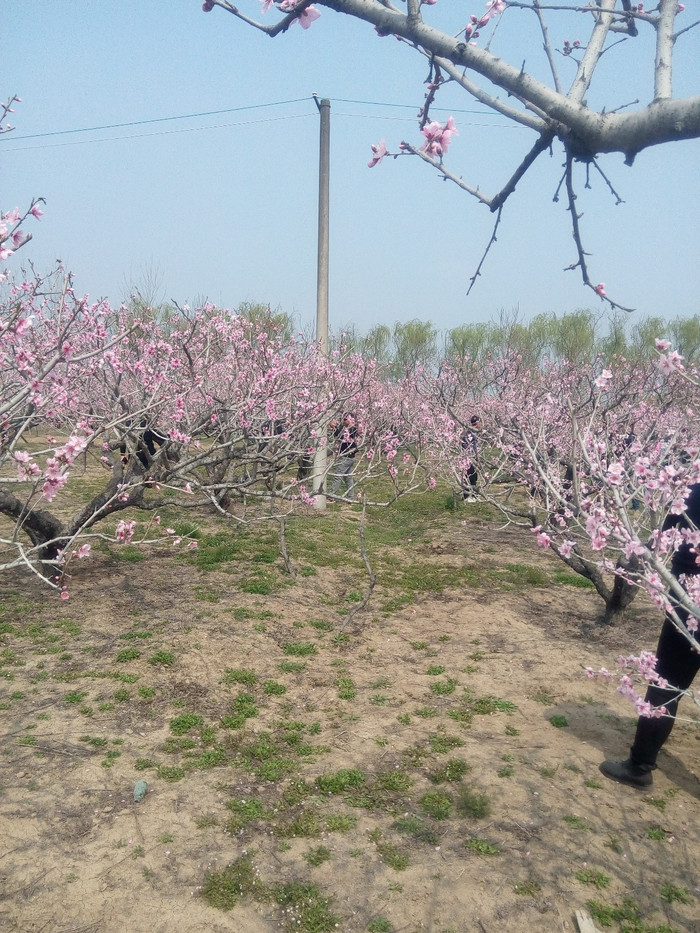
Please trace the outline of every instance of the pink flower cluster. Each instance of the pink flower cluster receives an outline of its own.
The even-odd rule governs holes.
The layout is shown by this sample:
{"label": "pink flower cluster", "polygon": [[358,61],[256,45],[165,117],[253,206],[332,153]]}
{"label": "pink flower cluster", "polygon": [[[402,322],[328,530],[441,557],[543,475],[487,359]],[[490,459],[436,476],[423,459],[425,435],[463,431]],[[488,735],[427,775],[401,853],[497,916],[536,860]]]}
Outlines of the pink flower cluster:
{"label": "pink flower cluster", "polygon": [[445,124],[443,125],[436,121],[432,121],[422,128],[421,132],[427,141],[421,146],[421,150],[432,156],[436,156],[440,158],[447,152],[453,136],[458,134],[455,122],[453,116],[450,116]]}

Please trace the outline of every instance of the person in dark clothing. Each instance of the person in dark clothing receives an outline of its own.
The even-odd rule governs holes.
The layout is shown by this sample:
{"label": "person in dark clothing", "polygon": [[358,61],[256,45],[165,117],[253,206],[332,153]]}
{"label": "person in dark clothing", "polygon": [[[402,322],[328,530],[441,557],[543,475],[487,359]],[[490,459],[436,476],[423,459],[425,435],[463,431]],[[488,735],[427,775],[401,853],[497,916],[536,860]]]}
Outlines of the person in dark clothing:
{"label": "person in dark clothing", "polygon": [[479,477],[474,461],[478,453],[478,433],[482,427],[482,421],[479,415],[473,414],[470,419],[470,429],[464,431],[461,440],[461,448],[468,453],[470,458],[470,463],[466,471],[462,485],[463,491],[463,499],[468,502],[474,502],[478,500],[476,495]]}
{"label": "person in dark clothing", "polygon": [[338,456],[333,466],[332,474],[333,478],[329,491],[330,496],[336,496],[340,488],[341,482],[345,482],[347,489],[347,497],[352,498],[354,487],[352,475],[355,463],[355,456],[357,452],[357,430],[354,416],[350,413],[344,416],[342,423],[331,422],[330,427],[334,430],[334,435],[339,441]]}
{"label": "person in dark clothing", "polygon": [[[629,758],[621,762],[606,760],[600,766],[601,772],[608,778],[640,788],[649,787],[653,782],[652,771],[656,769],[657,756],[672,730],[681,693],[690,687],[700,668],[700,652],[666,615],[656,651],[657,660],[656,673],[671,685],[671,690],[650,684],[645,699],[655,707],[666,706],[667,715],[657,718],[640,716]],[[700,528],[700,482],[693,485],[686,503],[685,513],[681,515],[669,515],[662,530],[673,528]],[[700,573],[700,556],[687,542],[677,550],[672,560],[671,573],[677,579],[683,575],[689,576]],[[688,611],[679,605],[675,612],[686,626],[689,616]]]}
{"label": "person in dark clothing", "polygon": [[[168,439],[166,435],[161,432],[156,428],[151,428],[146,421],[141,421],[139,432],[136,436],[135,450],[136,456],[144,470],[149,469],[158,450]],[[129,457],[127,445],[125,441],[120,444],[121,462],[125,465],[128,463]]]}

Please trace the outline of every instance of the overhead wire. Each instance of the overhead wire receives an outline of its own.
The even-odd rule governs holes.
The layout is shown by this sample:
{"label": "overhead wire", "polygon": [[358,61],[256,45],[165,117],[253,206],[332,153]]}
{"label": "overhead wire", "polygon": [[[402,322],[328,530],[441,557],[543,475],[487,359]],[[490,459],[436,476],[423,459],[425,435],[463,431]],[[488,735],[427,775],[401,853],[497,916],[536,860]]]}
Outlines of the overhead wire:
{"label": "overhead wire", "polygon": [[[13,144],[19,141],[131,128],[188,119],[192,119],[301,103],[313,100],[312,97],[299,98],[217,110],[78,128],[74,128],[17,136],[6,134],[0,137],[0,142],[12,144],[4,152],[19,152],[39,149],[58,148],[77,145],[161,136],[275,122],[291,119],[297,119],[315,116],[315,112],[307,114],[289,114],[257,120],[214,124],[148,133],[141,133],[95,138],[59,143],[49,143],[20,147]],[[416,110],[415,104],[404,104],[350,99],[330,98],[331,102],[356,105]],[[404,122],[408,117],[340,112],[333,114],[340,117]],[[453,109],[448,110],[454,114],[469,114],[482,116],[492,116],[487,110]],[[463,125],[503,128],[516,128],[512,124],[482,123],[463,121]],[[448,112],[447,108],[434,108],[434,112]]]}

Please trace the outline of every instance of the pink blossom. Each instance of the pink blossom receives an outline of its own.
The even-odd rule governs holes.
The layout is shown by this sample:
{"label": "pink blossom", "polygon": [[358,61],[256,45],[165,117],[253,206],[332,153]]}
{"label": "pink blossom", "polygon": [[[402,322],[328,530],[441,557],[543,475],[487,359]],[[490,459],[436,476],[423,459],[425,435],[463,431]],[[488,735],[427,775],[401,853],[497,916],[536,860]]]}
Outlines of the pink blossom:
{"label": "pink blossom", "polygon": [[215,5],[213,0],[206,0],[202,5],[202,11],[207,13],[212,11]]}
{"label": "pink blossom", "polygon": [[300,14],[297,21],[299,22],[303,29],[308,29],[313,21],[319,18],[321,14],[317,9],[312,6],[308,6]]}
{"label": "pink blossom", "polygon": [[656,349],[660,351],[665,351],[669,349],[671,345],[671,343],[668,339],[656,338],[655,343]]}
{"label": "pink blossom", "polygon": [[60,597],[63,600],[68,600],[69,598],[69,594],[66,587],[65,586],[61,588]]}
{"label": "pink blossom", "polygon": [[675,371],[681,371],[685,369],[682,362],[683,358],[677,351],[671,350],[668,354],[661,356],[659,360],[659,368],[664,375],[669,375]]}
{"label": "pink blossom", "polygon": [[42,217],[44,213],[39,207],[36,203],[28,212],[33,215],[36,219],[40,219],[41,215]]}
{"label": "pink blossom", "polygon": [[562,556],[566,558],[570,557],[571,553],[572,553],[575,546],[575,542],[567,539],[561,543],[559,547],[559,551]]}
{"label": "pink blossom", "polygon": [[135,520],[128,521],[120,520],[117,525],[116,532],[116,540],[126,544],[132,540],[136,524]]}
{"label": "pink blossom", "polygon": [[387,148],[384,140],[381,140],[377,145],[372,144],[371,148],[374,154],[370,161],[368,163],[368,167],[373,167],[379,164],[387,154]]}
{"label": "pink blossom", "polygon": [[79,559],[83,559],[89,556],[91,549],[91,545],[88,541],[82,545],[74,552],[74,556]]}
{"label": "pink blossom", "polygon": [[505,0],[489,0],[486,4],[486,9],[489,10],[492,15],[496,15],[501,14],[504,10],[506,5]]}
{"label": "pink blossom", "polygon": [[606,296],[605,283],[598,283],[594,288],[595,293],[602,298]]}
{"label": "pink blossom", "polygon": [[270,8],[274,5],[274,0],[260,0],[261,4],[262,4],[262,8],[261,13],[266,14]]}
{"label": "pink blossom", "polygon": [[601,373],[599,377],[595,381],[596,387],[602,390],[606,388],[613,377],[613,373],[608,369],[604,369]]}
{"label": "pink blossom", "polygon": [[423,151],[430,155],[436,155],[441,157],[447,152],[453,135],[458,134],[453,116],[450,116],[444,126],[436,121],[432,121],[422,128],[421,133],[426,139],[426,143],[421,147],[421,151]]}

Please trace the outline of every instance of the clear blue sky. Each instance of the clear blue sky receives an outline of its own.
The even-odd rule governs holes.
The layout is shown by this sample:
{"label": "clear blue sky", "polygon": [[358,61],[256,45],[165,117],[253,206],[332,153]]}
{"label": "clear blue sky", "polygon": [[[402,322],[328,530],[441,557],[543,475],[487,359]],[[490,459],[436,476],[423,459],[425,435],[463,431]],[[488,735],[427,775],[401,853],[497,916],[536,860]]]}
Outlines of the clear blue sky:
{"label": "clear blue sky", "polygon": [[[11,119],[18,129],[0,140],[1,206],[6,210],[41,195],[47,199],[44,218],[30,226],[35,238],[13,261],[33,259],[40,271],[58,257],[75,273],[78,291],[117,302],[155,278],[161,298],[193,303],[204,298],[232,309],[244,300],[272,303],[309,325],[315,317],[319,118],[311,93],[332,99],[330,324],[334,329],[353,321],[362,332],[377,324],[420,318],[446,329],[518,307],[525,320],[540,312],[564,312],[583,307],[602,308],[575,272],[561,271],[576,258],[564,203],[551,202],[560,172],[561,151],[542,157],[506,208],[498,242],[474,291],[466,298],[467,285],[489,238],[493,219],[488,211],[412,157],[367,169],[371,143],[383,138],[394,151],[403,138],[420,143],[415,115],[424,93],[425,60],[392,38],[377,38],[371,28],[326,10],[307,32],[296,26],[272,41],[217,8],[207,16],[198,1],[3,0],[0,16],[3,52],[2,97],[17,93],[24,100]],[[632,170],[616,155],[602,163],[626,203],[615,208],[600,179],[579,198],[592,275],[620,302],[636,307],[635,315],[686,316],[700,312],[699,142],[686,142],[642,152]],[[498,189],[534,140],[532,134],[485,113],[462,92],[449,91],[437,103],[455,115],[460,132],[449,153],[449,168],[491,193]],[[603,77],[590,102],[613,108],[652,94],[651,37],[641,36],[604,56]],[[700,30],[693,30],[678,45],[675,78],[679,93],[699,93]],[[493,51],[534,68],[540,42],[530,30],[534,17],[510,13],[522,26]],[[235,112],[113,129],[27,139],[19,137],[224,110]],[[448,20],[458,6],[465,20],[472,7],[443,0],[424,12],[453,31],[464,23]],[[576,18],[553,22],[552,39],[576,38]],[[258,0],[240,0],[240,7],[257,15]],[[630,79],[644,75],[641,92]]]}

